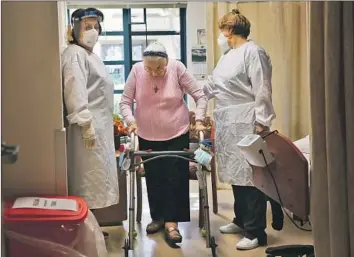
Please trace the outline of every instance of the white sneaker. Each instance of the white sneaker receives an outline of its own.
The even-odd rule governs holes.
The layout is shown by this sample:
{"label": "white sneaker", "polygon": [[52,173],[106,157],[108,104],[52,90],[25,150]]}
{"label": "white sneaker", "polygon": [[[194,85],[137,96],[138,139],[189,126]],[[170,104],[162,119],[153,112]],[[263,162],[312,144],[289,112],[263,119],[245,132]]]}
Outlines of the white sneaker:
{"label": "white sneaker", "polygon": [[226,234],[235,234],[240,233],[244,230],[243,229],[239,227],[235,224],[233,223],[229,223],[231,224],[228,224],[219,228],[220,232]]}
{"label": "white sneaker", "polygon": [[256,238],[252,240],[245,237],[239,241],[236,245],[236,248],[239,250],[249,250],[254,249],[258,247],[259,247],[258,239]]}

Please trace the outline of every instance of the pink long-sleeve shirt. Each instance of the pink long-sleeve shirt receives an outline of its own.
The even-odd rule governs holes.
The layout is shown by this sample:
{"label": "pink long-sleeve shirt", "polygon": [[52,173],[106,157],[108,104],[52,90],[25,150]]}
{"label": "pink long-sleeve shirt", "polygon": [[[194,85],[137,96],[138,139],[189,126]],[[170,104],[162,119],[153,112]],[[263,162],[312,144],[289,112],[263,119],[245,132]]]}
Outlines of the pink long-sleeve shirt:
{"label": "pink long-sleeve shirt", "polygon": [[[137,133],[141,138],[151,141],[164,141],[169,140],[184,134],[189,130],[189,111],[184,99],[184,93],[190,94],[196,103],[196,108],[195,112],[197,120],[204,120],[207,106],[207,99],[202,89],[192,75],[187,71],[185,66],[180,61],[174,60],[169,60],[166,73],[163,77],[154,77],[148,74],[145,70],[142,62],[137,63],[133,66],[126,82],[120,104],[120,111],[125,121],[129,124],[135,120],[138,128]],[[135,99],[135,105],[134,116],[132,110],[132,104]]]}

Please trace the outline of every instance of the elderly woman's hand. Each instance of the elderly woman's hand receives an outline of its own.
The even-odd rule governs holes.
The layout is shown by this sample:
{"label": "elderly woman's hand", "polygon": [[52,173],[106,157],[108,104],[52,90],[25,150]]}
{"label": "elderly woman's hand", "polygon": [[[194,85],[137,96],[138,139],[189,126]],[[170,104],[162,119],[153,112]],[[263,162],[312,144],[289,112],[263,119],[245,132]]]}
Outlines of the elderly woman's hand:
{"label": "elderly woman's hand", "polygon": [[204,132],[206,131],[206,127],[204,125],[202,121],[196,121],[196,126],[195,124],[194,129],[197,135],[200,133],[198,132]]}
{"label": "elderly woman's hand", "polygon": [[137,126],[136,122],[132,122],[128,127],[128,130],[129,134],[134,133],[132,132],[136,133],[137,131]]}

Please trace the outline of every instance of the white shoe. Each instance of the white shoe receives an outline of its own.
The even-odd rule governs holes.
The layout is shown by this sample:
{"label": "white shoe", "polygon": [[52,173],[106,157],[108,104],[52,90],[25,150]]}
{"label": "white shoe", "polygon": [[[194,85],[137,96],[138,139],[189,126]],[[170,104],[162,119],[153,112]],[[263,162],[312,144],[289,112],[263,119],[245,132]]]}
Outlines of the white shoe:
{"label": "white shoe", "polygon": [[252,240],[245,237],[239,241],[236,245],[236,248],[239,250],[249,250],[254,249],[258,247],[259,247],[258,239],[256,238]]}
{"label": "white shoe", "polygon": [[229,223],[231,224],[228,224],[219,228],[220,232],[226,234],[235,234],[240,233],[244,230],[243,229],[239,227],[235,224],[233,223]]}

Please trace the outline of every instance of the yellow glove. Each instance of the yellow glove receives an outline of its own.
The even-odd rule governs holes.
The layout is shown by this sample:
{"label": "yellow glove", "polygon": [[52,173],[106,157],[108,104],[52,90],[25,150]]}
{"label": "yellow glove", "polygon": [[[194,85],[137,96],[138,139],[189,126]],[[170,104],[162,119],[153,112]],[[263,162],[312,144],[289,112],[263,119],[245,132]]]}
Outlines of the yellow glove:
{"label": "yellow glove", "polygon": [[82,127],[81,126],[81,131],[84,142],[85,148],[90,149],[91,149],[95,148],[96,144],[96,139],[94,127],[93,128],[92,123],[86,125]]}

